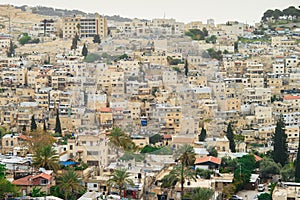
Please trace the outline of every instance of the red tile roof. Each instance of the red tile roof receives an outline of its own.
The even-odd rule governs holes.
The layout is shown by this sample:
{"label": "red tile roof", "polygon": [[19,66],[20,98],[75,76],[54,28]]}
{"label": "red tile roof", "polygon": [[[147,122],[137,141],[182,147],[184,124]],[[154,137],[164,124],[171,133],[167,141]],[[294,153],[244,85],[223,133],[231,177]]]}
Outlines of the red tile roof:
{"label": "red tile roof", "polygon": [[176,144],[174,143],[181,144],[193,144],[195,139],[194,138],[186,137],[172,137],[172,143]]}
{"label": "red tile roof", "polygon": [[257,162],[262,160],[262,158],[261,157],[254,154],[255,160]]}
{"label": "red tile roof", "polygon": [[12,184],[18,185],[29,186],[36,185],[33,180],[40,177],[44,179],[51,180],[52,176],[48,174],[44,173],[41,173],[34,176],[30,175],[29,175],[25,177],[12,181]]}
{"label": "red tile roof", "polygon": [[23,186],[33,185],[32,179],[32,175],[30,175],[25,177],[12,181],[12,184],[19,185],[25,185]]}
{"label": "red tile roof", "polygon": [[111,112],[111,108],[100,108],[100,110],[98,111],[103,112],[108,112],[106,113]]}
{"label": "red tile roof", "polygon": [[300,96],[286,95],[285,97],[284,95],[284,100],[295,100],[300,99]]}
{"label": "red tile roof", "polygon": [[44,173],[39,173],[41,174],[38,174],[32,177],[32,179],[37,179],[35,178],[41,177],[48,180],[51,180],[52,176],[48,174]]}
{"label": "red tile roof", "polygon": [[164,136],[163,134],[163,139],[172,139],[172,135],[170,134],[165,134]]}
{"label": "red tile roof", "polygon": [[19,139],[26,140],[30,139],[30,138],[22,134],[18,136]]}
{"label": "red tile roof", "polygon": [[219,165],[221,164],[221,159],[213,156],[206,156],[208,157],[198,158],[196,159],[194,163],[195,164],[199,164],[207,162],[211,162]]}

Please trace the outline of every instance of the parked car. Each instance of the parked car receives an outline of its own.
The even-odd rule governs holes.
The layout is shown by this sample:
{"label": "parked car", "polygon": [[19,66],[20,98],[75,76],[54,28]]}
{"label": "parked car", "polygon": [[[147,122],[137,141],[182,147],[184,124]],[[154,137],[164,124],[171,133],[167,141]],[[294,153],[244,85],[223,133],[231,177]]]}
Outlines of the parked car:
{"label": "parked car", "polygon": [[264,184],[259,184],[258,186],[258,190],[259,192],[263,192],[265,189]]}
{"label": "parked car", "polygon": [[268,185],[268,191],[271,191],[272,185],[270,182]]}
{"label": "parked car", "polygon": [[243,198],[237,195],[232,195],[232,197],[228,200],[243,200]]}

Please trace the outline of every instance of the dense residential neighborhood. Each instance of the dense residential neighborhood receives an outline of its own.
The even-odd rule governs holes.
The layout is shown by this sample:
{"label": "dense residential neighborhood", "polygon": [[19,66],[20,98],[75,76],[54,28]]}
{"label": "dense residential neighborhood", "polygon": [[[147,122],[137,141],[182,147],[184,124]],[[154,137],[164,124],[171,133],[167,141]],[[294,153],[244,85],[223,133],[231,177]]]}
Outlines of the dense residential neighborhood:
{"label": "dense residential neighborhood", "polygon": [[76,199],[83,200],[114,199],[145,199],[233,200],[237,199],[280,200],[300,200],[300,194],[300,36],[300,10],[294,6],[273,10],[269,9],[261,17],[261,21],[253,25],[236,21],[229,21],[224,24],[216,24],[213,19],[183,23],[171,18],[158,18],[150,20],[109,17],[97,13],[91,14],[43,7],[17,6],[1,4],[0,12],[0,199]]}

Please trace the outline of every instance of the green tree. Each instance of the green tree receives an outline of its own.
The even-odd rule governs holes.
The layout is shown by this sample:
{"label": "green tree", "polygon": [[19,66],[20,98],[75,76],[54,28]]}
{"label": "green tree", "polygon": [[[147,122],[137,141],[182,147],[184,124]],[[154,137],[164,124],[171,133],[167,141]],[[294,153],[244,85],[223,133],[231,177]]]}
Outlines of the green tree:
{"label": "green tree", "polygon": [[161,185],[162,188],[171,188],[175,187],[175,186],[179,180],[179,178],[172,173],[170,173],[166,175],[161,179],[162,184]]}
{"label": "green tree", "polygon": [[206,37],[208,36],[208,32],[206,28],[204,27],[203,26],[202,33],[203,31],[203,36]]}
{"label": "green tree", "polygon": [[300,10],[299,10],[293,6],[291,6],[287,8],[282,11],[282,13],[285,17],[286,15],[286,18],[290,17],[295,18],[300,16]]}
{"label": "green tree", "polygon": [[215,35],[212,35],[206,39],[206,43],[209,43],[216,44],[217,38]]}
{"label": "green tree", "polygon": [[207,188],[196,188],[192,190],[190,197],[193,200],[210,200],[212,197],[214,193],[212,190],[213,189]]}
{"label": "green tree", "polygon": [[282,116],[277,120],[274,136],[274,146],[273,157],[274,161],[281,164],[281,166],[283,166],[287,163],[288,159],[287,143],[286,139],[285,128],[284,122]]}
{"label": "green tree", "polygon": [[188,63],[187,58],[186,58],[184,66],[184,73],[187,78],[188,74],[188,70],[189,71],[188,67]]}
{"label": "green tree", "polygon": [[180,163],[174,167],[170,172],[169,174],[163,177],[161,187],[164,188],[170,188],[171,186],[175,186],[178,181],[180,182],[181,188],[181,196],[183,199],[184,191],[184,185],[185,181],[190,180],[195,180],[196,182],[196,174],[193,168],[194,167],[185,167],[184,163]]}
{"label": "green tree", "polygon": [[0,178],[5,178],[5,172],[6,168],[4,164],[0,164]]}
{"label": "green tree", "polygon": [[45,119],[43,122],[43,131],[46,132],[47,132],[46,121]]}
{"label": "green tree", "polygon": [[56,118],[55,129],[54,128],[55,133],[59,133],[61,136],[62,133],[60,120],[59,116],[59,112],[57,108]]}
{"label": "green tree", "polygon": [[195,173],[192,167],[189,166],[193,166],[195,161],[195,154],[194,150],[192,146],[188,144],[183,144],[185,145],[181,146],[177,153],[177,157],[180,162],[180,164],[176,167],[175,167],[173,172],[171,173],[179,179],[181,187],[181,197],[183,197],[184,193],[184,183],[186,179],[195,179]]}
{"label": "green tree", "polygon": [[7,52],[7,56],[9,57],[13,57],[15,54],[15,47],[12,41],[13,40],[10,40],[10,44],[9,48]]}
{"label": "green tree", "polygon": [[298,139],[299,141],[298,146],[298,150],[296,159],[295,164],[296,167],[295,172],[295,180],[296,182],[300,182],[300,134]]}
{"label": "green tree", "polygon": [[258,200],[272,200],[272,196],[268,193],[263,193],[258,196]]}
{"label": "green tree", "polygon": [[218,156],[218,152],[214,146],[209,146],[207,149],[208,153],[209,151],[209,156],[219,157]]}
{"label": "green tree", "polygon": [[183,144],[185,145],[182,145],[179,149],[177,153],[177,157],[180,162],[184,164],[184,166],[193,166],[195,161],[195,155],[196,155],[192,146],[188,144]]}
{"label": "green tree", "polygon": [[36,129],[38,130],[31,131],[27,133],[28,137],[30,137],[30,139],[26,141],[29,151],[29,152],[34,153],[45,146],[49,145],[52,146],[52,145],[55,141],[55,140],[51,134],[42,130],[38,128]]}
{"label": "green tree", "polygon": [[101,42],[101,40],[99,34],[96,34],[95,36],[94,34],[93,43],[97,43],[100,44]]}
{"label": "green tree", "polygon": [[122,197],[122,190],[127,188],[129,186],[134,186],[134,185],[133,181],[129,178],[130,176],[126,169],[115,169],[113,173],[111,175],[110,179],[108,180],[108,184],[110,187],[114,187],[118,188],[121,199]]}
{"label": "green tree", "polygon": [[162,140],[162,136],[160,134],[156,134],[152,136],[149,138],[149,143],[151,144],[155,144],[161,141]]}
{"label": "green tree", "polygon": [[255,158],[253,154],[247,154],[249,155],[244,155],[244,156],[238,159],[238,163],[235,169],[234,174],[234,183],[235,185],[237,190],[241,190],[244,188],[245,184],[249,182],[251,175],[252,171],[256,168],[256,163]]}
{"label": "green tree", "polygon": [[46,193],[43,191],[40,190],[43,188],[34,186],[31,191],[31,197],[41,197],[46,196]]}
{"label": "green tree", "polygon": [[283,17],[283,12],[278,9],[275,9],[273,13],[273,17],[275,20],[276,22],[282,15]]}
{"label": "green tree", "polygon": [[77,34],[76,32],[76,34],[72,40],[71,50],[76,50],[77,48],[77,44],[79,40],[79,36]]}
{"label": "green tree", "polygon": [[229,144],[231,152],[236,152],[235,145],[234,137],[231,123],[229,123],[227,127],[226,135],[229,141]]}
{"label": "green tree", "polygon": [[31,39],[30,35],[29,37],[27,33],[23,33],[21,37],[19,39],[19,43],[22,45],[27,44]]}
{"label": "green tree", "polygon": [[237,159],[233,159],[230,157],[222,157],[221,167],[220,170],[222,174],[222,171],[229,172],[234,172],[234,170],[238,164]]}
{"label": "green tree", "polygon": [[31,131],[33,131],[37,129],[37,125],[35,121],[34,115],[32,115],[31,122]]}
{"label": "green tree", "polygon": [[270,9],[265,12],[264,13],[262,19],[262,21],[266,21],[273,17],[273,15],[274,11]]}
{"label": "green tree", "polygon": [[295,169],[292,163],[289,163],[287,164],[282,168],[280,172],[282,182],[283,181],[295,181]]}
{"label": "green tree", "polygon": [[219,51],[214,50],[216,49],[211,48],[207,49],[207,52],[211,58],[216,59],[220,61],[222,60],[223,56],[222,55],[222,51],[218,50]]}
{"label": "green tree", "polygon": [[200,133],[199,137],[198,135],[198,140],[201,141],[205,141],[207,134],[207,132],[205,128],[203,126]]}
{"label": "green tree", "polygon": [[85,43],[82,49],[82,54],[85,58],[88,54],[88,50],[86,46],[86,45]]}
{"label": "green tree", "polygon": [[17,187],[10,182],[5,178],[5,165],[1,164],[0,165],[0,199],[4,199],[6,198],[8,194],[10,194],[14,196],[18,193],[18,191]]}
{"label": "green tree", "polygon": [[[109,137],[109,139],[110,143],[118,149],[120,148],[126,151],[133,151],[137,150],[137,148],[132,140],[129,135],[128,135],[122,131],[119,127],[115,127],[110,133],[108,137]],[[118,154],[118,151],[117,152]]]}
{"label": "green tree", "polygon": [[196,175],[199,176],[204,179],[210,179],[211,178],[211,174],[212,174],[214,173],[210,170],[197,168],[196,171]]}
{"label": "green tree", "polygon": [[26,131],[26,125],[24,124],[22,128],[22,132],[25,133]]}
{"label": "green tree", "polygon": [[57,188],[61,196],[63,196],[65,200],[74,199],[78,199],[78,197],[77,196],[82,193],[85,189],[84,188],[81,184],[81,181],[79,177],[74,170],[68,170],[68,171],[57,177]]}
{"label": "green tree", "polygon": [[237,53],[238,53],[239,49],[238,51],[238,44],[239,44],[237,40],[235,43],[234,41],[234,52]]}
{"label": "green tree", "polygon": [[59,167],[58,162],[58,156],[56,152],[57,151],[53,149],[51,145],[47,145],[36,149],[33,156],[33,166],[35,166],[37,168],[44,168],[48,170],[52,170],[57,171]]}
{"label": "green tree", "polygon": [[100,55],[93,53],[88,53],[86,57],[84,58],[84,62],[91,63],[96,62],[94,61],[100,60],[101,56],[100,58]]}
{"label": "green tree", "polygon": [[146,145],[141,151],[140,153],[149,153],[162,149],[159,147],[155,147],[148,145]]}
{"label": "green tree", "polygon": [[265,156],[261,162],[260,161],[260,165],[259,167],[262,178],[267,178],[280,173],[280,165],[278,163],[274,162],[274,160],[270,158],[266,157]]}

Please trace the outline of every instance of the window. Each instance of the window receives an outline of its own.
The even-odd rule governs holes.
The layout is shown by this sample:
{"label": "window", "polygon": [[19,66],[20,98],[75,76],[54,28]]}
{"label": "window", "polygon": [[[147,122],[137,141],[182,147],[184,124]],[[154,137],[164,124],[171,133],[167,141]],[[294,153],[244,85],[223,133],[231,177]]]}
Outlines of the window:
{"label": "window", "polygon": [[12,147],[14,144],[14,142],[13,141],[10,142],[11,144]]}
{"label": "window", "polygon": [[47,185],[48,184],[48,180],[46,179],[41,179],[40,181],[40,185]]}
{"label": "window", "polygon": [[70,145],[70,150],[73,150],[73,145]]}

